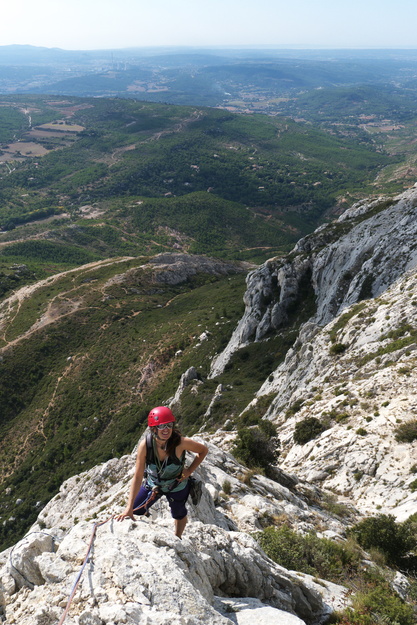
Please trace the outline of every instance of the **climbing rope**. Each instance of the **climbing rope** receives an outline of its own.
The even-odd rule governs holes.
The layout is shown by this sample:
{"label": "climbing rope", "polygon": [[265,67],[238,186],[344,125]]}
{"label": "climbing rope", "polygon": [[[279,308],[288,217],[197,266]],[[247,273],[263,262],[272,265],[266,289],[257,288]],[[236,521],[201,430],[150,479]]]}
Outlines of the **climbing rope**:
{"label": "climbing rope", "polygon": [[[85,568],[93,545],[97,529],[99,527],[105,524],[114,518],[113,516],[101,522],[94,524],[87,551],[81,568],[75,580],[70,594],[64,611],[59,621],[58,625],[62,625],[64,622],[70,608],[73,599]],[[144,503],[140,506],[134,509],[133,513],[137,512],[140,509],[146,507],[163,494],[156,488],[154,488]]]}
{"label": "climbing rope", "polygon": [[[113,519],[113,516],[99,523],[94,523],[87,551],[81,568],[75,580],[64,611],[58,624],[59,625],[63,624],[67,615],[88,560],[94,541],[96,535],[97,529]],[[147,507],[154,501],[162,496],[162,493],[155,487],[150,493],[145,502],[133,510],[133,514],[142,508]],[[16,544],[11,550],[9,556],[9,562],[11,567],[25,582],[29,588],[33,589],[34,585],[13,563],[13,559],[12,558],[14,550],[17,546]],[[55,544],[55,538],[50,534],[46,532],[36,531],[37,532],[32,532],[25,537],[26,539],[33,534],[41,534],[51,537]]]}

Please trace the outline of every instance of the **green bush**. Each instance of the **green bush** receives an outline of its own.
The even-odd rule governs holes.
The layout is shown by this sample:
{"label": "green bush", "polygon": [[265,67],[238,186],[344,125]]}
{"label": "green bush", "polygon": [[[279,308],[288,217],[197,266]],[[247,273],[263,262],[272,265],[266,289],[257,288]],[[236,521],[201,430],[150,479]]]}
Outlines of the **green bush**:
{"label": "green bush", "polygon": [[347,348],[347,347],[345,344],[341,343],[334,343],[330,348],[330,354],[335,355],[341,354],[345,352]]}
{"label": "green bush", "polygon": [[356,430],[356,434],[362,436],[366,436],[367,434],[367,430],[363,428],[359,428]]}
{"label": "green bush", "polygon": [[348,608],[342,613],[337,621],[341,625],[374,625],[378,623],[389,625],[412,625],[415,623],[412,605],[406,603],[389,588],[388,584],[382,584],[372,589],[359,593],[353,597],[353,608]]}
{"label": "green bush", "polygon": [[350,546],[342,545],[328,539],[319,538],[313,534],[301,535],[284,525],[278,528],[270,527],[256,534],[256,539],[269,557],[277,563],[286,568],[321,577],[335,583],[346,580],[350,575],[355,574],[360,565],[360,556],[359,551]]}
{"label": "green bush", "polygon": [[231,493],[231,483],[230,481],[226,479],[223,483],[222,485],[222,489],[225,494],[230,495]]}
{"label": "green bush", "polygon": [[324,431],[328,428],[326,425],[315,417],[308,417],[296,424],[293,437],[294,442],[298,444],[303,445],[320,435]]}
{"label": "green bush", "polygon": [[260,467],[264,469],[268,476],[270,466],[275,464],[278,456],[276,449],[276,441],[271,440],[271,435],[262,430],[262,423],[258,426],[247,428],[246,427],[238,429],[238,435],[232,453],[240,460],[250,468]]}
{"label": "green bush", "polygon": [[300,410],[304,403],[304,399],[298,399],[287,409],[286,413],[286,417],[289,418],[295,414]]}
{"label": "green bush", "polygon": [[398,426],[395,430],[395,437],[398,442],[412,442],[417,439],[417,419],[409,421]]}
{"label": "green bush", "polygon": [[270,421],[265,419],[261,419],[259,423],[259,427],[262,432],[267,436],[273,438],[277,436],[277,429],[275,425]]}
{"label": "green bush", "polygon": [[355,537],[358,542],[363,548],[368,550],[372,548],[378,549],[385,554],[389,563],[393,565],[399,565],[403,564],[408,552],[417,546],[417,542],[412,522],[396,523],[394,515],[387,515],[381,514],[374,517],[367,518],[353,526],[349,531],[349,534]]}

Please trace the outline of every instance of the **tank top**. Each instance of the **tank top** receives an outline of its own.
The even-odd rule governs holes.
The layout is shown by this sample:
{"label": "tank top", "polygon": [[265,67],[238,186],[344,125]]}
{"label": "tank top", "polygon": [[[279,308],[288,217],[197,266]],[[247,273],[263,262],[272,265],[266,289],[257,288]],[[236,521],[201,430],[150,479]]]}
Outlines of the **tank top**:
{"label": "tank top", "polygon": [[173,488],[169,488],[181,474],[184,466],[185,454],[184,451],[180,459],[176,457],[168,456],[162,461],[159,460],[156,449],[154,447],[154,461],[152,461],[146,466],[147,474],[147,482],[151,487],[158,486],[164,493],[181,491],[186,487],[188,480],[183,481]]}

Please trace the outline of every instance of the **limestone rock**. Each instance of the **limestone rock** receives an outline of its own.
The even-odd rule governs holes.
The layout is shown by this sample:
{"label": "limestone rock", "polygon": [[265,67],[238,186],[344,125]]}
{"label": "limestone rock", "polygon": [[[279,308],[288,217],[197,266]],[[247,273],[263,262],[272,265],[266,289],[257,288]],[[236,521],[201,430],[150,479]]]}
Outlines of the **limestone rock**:
{"label": "limestone rock", "polygon": [[216,606],[219,611],[229,618],[231,622],[237,625],[265,625],[302,625],[305,623],[299,617],[264,604],[257,599],[246,597],[247,598],[227,599],[217,598]]}
{"label": "limestone rock", "polygon": [[[258,516],[276,511],[280,498],[284,506],[291,506],[291,513],[304,515],[308,521],[325,520],[299,497],[281,485],[260,476],[255,477],[250,488],[237,478],[246,470],[227,453],[208,443],[211,453],[199,470],[206,485],[199,507],[189,504],[189,522],[182,541],[175,537],[168,507],[164,499],[159,500],[157,513],[134,522],[129,519],[119,523],[112,517],[124,507],[134,466],[134,454],[110,461],[72,478],[63,484],[58,495],[42,510],[37,523],[25,537],[1,559],[5,564],[1,572],[1,604],[7,624],[32,625],[56,624],[64,609],[75,580],[87,555],[89,542],[93,545],[65,625],[113,625],[117,623],[199,625],[207,624],[228,625],[235,622],[219,604],[216,597],[221,597],[223,608],[230,600],[237,610],[239,596],[245,600],[239,604],[239,622],[245,622],[250,604],[261,619],[279,618],[290,625],[317,622],[327,609],[319,591],[267,558],[254,539],[239,529],[239,509],[252,510],[252,522],[245,518],[241,525],[247,529],[256,529]],[[232,483],[230,500],[225,501],[219,496],[216,505],[208,490],[218,493],[227,476]]]}
{"label": "limestone rock", "polygon": [[223,276],[246,271],[249,265],[245,263],[233,263],[202,256],[177,253],[161,253],[153,258],[150,267],[152,270],[152,277],[154,282],[175,285],[184,282],[194,275],[201,273],[205,273],[218,276]]}
{"label": "limestone rock", "polygon": [[[409,487],[415,478],[413,467],[417,466],[417,441],[408,443],[396,441],[396,428],[416,419],[417,389],[415,329],[417,325],[417,270],[411,270],[379,297],[364,301],[347,309],[330,323],[303,342],[300,338],[271,378],[260,388],[259,395],[275,393],[276,397],[265,416],[277,424],[282,448],[280,467],[304,480],[315,482],[352,502],[363,514],[392,513],[401,522],[417,510],[417,493]],[[326,422],[326,429],[304,445],[294,444],[293,437],[296,425],[308,417]],[[288,417],[287,408],[297,402],[302,407],[292,416]],[[331,350],[334,343],[344,346],[342,353],[334,354]]]}
{"label": "limestone rock", "polygon": [[383,198],[373,201],[362,201],[344,213],[336,222],[323,226],[297,243],[291,254],[284,258],[271,259],[247,276],[247,288],[244,298],[245,312],[224,351],[212,360],[210,376],[215,377],[221,373],[234,351],[254,340],[259,341],[269,332],[275,332],[286,324],[289,310],[304,297],[309,290],[313,290],[316,298],[316,312],[311,322],[318,326],[323,326],[346,308],[366,297],[377,297],[406,272],[417,265],[417,250],[414,244],[417,234],[417,189],[413,188],[391,200]]}
{"label": "limestone rock", "polygon": [[180,402],[181,396],[185,388],[193,382],[199,380],[199,375],[195,367],[192,366],[181,376],[179,384],[176,392],[174,396],[168,401],[168,405],[173,408]]}

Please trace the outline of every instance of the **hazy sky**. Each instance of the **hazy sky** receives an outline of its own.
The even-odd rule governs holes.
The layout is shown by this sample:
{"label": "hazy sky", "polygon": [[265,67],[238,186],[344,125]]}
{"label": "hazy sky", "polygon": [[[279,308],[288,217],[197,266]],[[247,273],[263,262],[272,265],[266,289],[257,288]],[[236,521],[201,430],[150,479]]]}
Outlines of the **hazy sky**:
{"label": "hazy sky", "polygon": [[194,46],[217,45],[292,45],[334,47],[379,47],[383,48],[402,47],[417,48],[417,0],[145,0],[55,0],[0,0],[1,18],[0,45],[23,44],[70,49],[89,49],[179,45]]}

